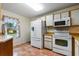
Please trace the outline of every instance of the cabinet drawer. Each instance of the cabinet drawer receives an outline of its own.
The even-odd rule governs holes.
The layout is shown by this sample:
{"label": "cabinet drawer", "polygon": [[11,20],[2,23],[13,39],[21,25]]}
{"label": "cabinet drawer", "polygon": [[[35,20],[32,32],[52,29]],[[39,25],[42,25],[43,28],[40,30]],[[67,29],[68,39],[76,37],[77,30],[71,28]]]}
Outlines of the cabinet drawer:
{"label": "cabinet drawer", "polygon": [[32,46],[39,48],[43,48],[43,42],[42,42],[39,40],[32,40],[31,43]]}
{"label": "cabinet drawer", "polygon": [[44,38],[45,41],[50,41],[51,43],[52,39],[53,38]]}
{"label": "cabinet drawer", "polygon": [[52,49],[52,43],[49,41],[44,41],[44,47],[50,49]]}
{"label": "cabinet drawer", "polygon": [[44,38],[52,38],[52,36],[44,36]]}

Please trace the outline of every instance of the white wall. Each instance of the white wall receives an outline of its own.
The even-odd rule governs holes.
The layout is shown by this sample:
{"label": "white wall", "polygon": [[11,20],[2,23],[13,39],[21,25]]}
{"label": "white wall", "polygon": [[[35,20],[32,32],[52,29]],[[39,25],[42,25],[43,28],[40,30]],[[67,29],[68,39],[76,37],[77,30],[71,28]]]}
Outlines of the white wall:
{"label": "white wall", "polygon": [[14,45],[13,43],[14,46],[17,45],[27,42],[31,41],[30,40],[30,19],[26,18],[28,17],[21,16],[12,12],[11,12],[4,10],[3,11],[3,15],[9,16],[12,17],[19,19],[20,23],[20,38],[16,39],[13,40]]}

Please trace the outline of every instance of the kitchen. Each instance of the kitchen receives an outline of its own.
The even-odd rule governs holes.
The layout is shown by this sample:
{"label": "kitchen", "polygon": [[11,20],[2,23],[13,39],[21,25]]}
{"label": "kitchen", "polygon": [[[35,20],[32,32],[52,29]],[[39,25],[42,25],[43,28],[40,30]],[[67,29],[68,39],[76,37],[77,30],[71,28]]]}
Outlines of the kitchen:
{"label": "kitchen", "polygon": [[[2,19],[1,23],[0,24],[0,28],[4,27],[3,30],[0,29],[1,36],[0,34],[1,37],[2,33],[5,37],[7,34],[7,33],[6,29],[9,28],[1,25],[8,22],[12,23],[13,21],[17,26],[12,27],[13,28],[8,27],[11,29],[15,29],[15,28],[16,27],[16,30],[17,29],[21,29],[16,31],[18,33],[14,36],[18,38],[14,38],[13,36],[12,40],[13,38],[13,43],[12,47],[13,46],[12,50],[15,49],[17,53],[18,49],[18,47],[16,46],[18,46],[25,43],[26,45],[26,39],[28,39],[27,42],[31,41],[30,42],[31,47],[35,48],[39,50],[44,49],[46,49],[54,53],[56,53],[62,56],[64,55],[71,56],[79,56],[79,40],[78,42],[79,38],[79,19],[78,21],[79,17],[78,18],[79,14],[79,4],[74,4],[68,7],[63,8],[59,9],[57,10],[59,11],[54,11],[44,14],[43,15],[31,18],[31,21],[29,21],[28,22],[29,18],[24,18],[24,16],[22,17],[23,16],[19,16],[13,13],[9,12],[9,10],[7,8],[11,7],[15,4],[12,4],[10,7],[10,4],[4,4],[6,3],[2,4],[2,10],[0,6],[0,19]],[[11,32],[13,31],[9,31],[10,36],[12,34]],[[26,36],[27,34],[28,38],[26,38]],[[11,10],[10,11],[15,10],[13,9]],[[19,21],[16,19],[20,19]],[[28,20],[25,21],[25,19],[26,19]],[[50,4],[53,5],[53,4],[54,3]],[[57,4],[56,2],[55,6]],[[20,3],[18,6],[20,5],[21,7]],[[26,26],[26,22],[27,22],[27,24]],[[38,56],[40,54],[39,52]],[[4,19],[3,17],[4,15]],[[23,18],[23,22],[22,20]],[[26,55],[28,55],[27,53]],[[19,27],[20,25],[20,28]],[[24,33],[25,32],[27,33]]]}

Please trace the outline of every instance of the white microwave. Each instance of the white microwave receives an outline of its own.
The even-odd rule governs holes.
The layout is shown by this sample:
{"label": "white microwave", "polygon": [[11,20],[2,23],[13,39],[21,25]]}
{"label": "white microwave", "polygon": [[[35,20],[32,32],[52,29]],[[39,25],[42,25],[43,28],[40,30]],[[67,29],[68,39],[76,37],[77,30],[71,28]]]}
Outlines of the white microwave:
{"label": "white microwave", "polygon": [[71,22],[70,24],[70,17],[65,18],[59,19],[54,20],[54,27],[58,27],[65,26],[70,26]]}

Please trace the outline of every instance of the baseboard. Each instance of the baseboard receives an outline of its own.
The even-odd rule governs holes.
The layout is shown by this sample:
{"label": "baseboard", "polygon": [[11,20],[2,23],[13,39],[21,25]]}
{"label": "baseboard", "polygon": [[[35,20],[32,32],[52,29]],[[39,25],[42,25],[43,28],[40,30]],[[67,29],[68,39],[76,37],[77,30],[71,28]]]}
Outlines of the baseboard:
{"label": "baseboard", "polygon": [[27,43],[31,43],[29,42],[22,42],[24,43],[17,44],[12,47],[14,48],[18,47]]}

